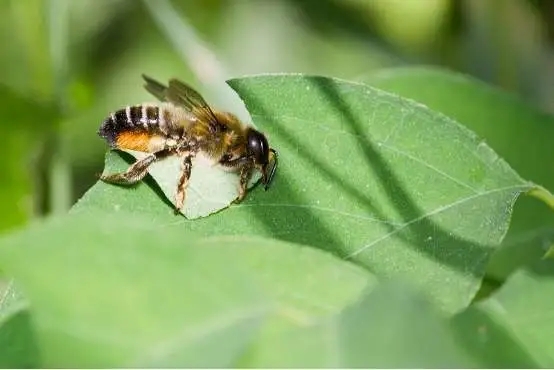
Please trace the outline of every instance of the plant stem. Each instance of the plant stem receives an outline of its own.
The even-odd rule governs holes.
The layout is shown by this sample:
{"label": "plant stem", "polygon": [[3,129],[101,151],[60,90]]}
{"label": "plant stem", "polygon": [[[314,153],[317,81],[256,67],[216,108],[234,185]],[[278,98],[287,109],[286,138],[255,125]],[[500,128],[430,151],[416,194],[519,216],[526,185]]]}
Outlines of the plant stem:
{"label": "plant stem", "polygon": [[534,197],[541,200],[551,208],[554,210],[554,195],[544,187],[537,185],[530,190],[526,193],[526,194]]}
{"label": "plant stem", "polygon": [[179,15],[169,0],[142,0],[158,27],[170,42],[183,60],[206,89],[208,97],[220,108],[231,111],[243,120],[251,121],[250,116],[243,103],[237,95],[224,81],[232,76],[226,65],[220,61],[207,43],[202,40],[187,20]]}
{"label": "plant stem", "polygon": [[[68,106],[66,93],[66,89],[68,82],[68,28],[69,4],[68,0],[49,0],[48,7],[48,16],[50,56],[52,63],[52,70],[54,77],[54,95],[62,117],[67,114]],[[66,151],[64,146],[62,122],[58,122],[57,129],[53,139],[53,153],[51,158],[49,178],[50,186],[50,211],[53,213],[62,213],[67,211],[71,207],[72,191],[72,185],[71,166],[66,156]]]}

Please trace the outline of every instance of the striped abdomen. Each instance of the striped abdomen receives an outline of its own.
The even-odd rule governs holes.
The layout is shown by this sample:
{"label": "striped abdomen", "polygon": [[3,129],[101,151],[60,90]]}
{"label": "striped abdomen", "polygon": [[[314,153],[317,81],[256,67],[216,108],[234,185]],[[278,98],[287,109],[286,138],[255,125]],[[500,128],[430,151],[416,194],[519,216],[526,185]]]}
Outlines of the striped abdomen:
{"label": "striped abdomen", "polygon": [[156,151],[159,147],[163,145],[168,136],[173,136],[171,118],[171,112],[162,106],[152,105],[138,105],[136,106],[129,106],[113,113],[105,119],[98,132],[98,134],[106,140],[112,148],[137,150],[147,152]]}

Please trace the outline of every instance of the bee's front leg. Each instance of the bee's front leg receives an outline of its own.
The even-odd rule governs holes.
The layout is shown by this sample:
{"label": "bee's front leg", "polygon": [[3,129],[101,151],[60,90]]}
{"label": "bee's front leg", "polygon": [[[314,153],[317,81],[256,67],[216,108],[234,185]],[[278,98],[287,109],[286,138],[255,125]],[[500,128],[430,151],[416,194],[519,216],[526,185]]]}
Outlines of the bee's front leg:
{"label": "bee's front leg", "polygon": [[182,165],[182,169],[180,177],[177,185],[177,189],[176,193],[175,198],[176,211],[180,211],[183,208],[186,195],[186,191],[190,177],[192,169],[192,159],[194,155],[193,153],[184,154]]}
{"label": "bee's front leg", "polygon": [[247,192],[247,186],[252,174],[254,168],[252,163],[251,162],[247,162],[240,168],[240,172],[239,193],[238,200],[239,202],[243,200]]}
{"label": "bee's front leg", "polygon": [[171,152],[167,149],[165,149],[151,154],[137,161],[124,172],[104,175],[105,174],[100,175],[100,180],[109,183],[123,185],[131,185],[136,183],[143,179],[148,172],[149,166],[156,161],[166,156]]}

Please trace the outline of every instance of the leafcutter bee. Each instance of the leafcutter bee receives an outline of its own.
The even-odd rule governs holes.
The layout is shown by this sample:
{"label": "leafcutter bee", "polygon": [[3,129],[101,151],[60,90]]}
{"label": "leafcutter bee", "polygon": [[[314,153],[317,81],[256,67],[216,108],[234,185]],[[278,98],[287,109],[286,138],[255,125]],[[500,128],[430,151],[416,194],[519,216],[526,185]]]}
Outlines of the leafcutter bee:
{"label": "leafcutter bee", "polygon": [[184,205],[194,157],[201,153],[212,162],[221,166],[227,170],[236,171],[239,176],[239,202],[245,197],[249,180],[254,170],[262,171],[261,181],[267,191],[275,174],[277,163],[277,152],[269,146],[266,136],[255,128],[242,122],[233,114],[212,109],[197,91],[182,81],[171,78],[167,86],[143,74],[146,90],[156,97],[161,103],[129,106],[112,113],[103,122],[97,134],[105,139],[112,149],[140,151],[150,154],[132,164],[125,172],[100,175],[100,179],[109,183],[125,185],[135,184],[145,177],[151,164],[169,156],[178,156],[182,161],[181,173],[176,185],[175,202],[177,210],[181,210]]}

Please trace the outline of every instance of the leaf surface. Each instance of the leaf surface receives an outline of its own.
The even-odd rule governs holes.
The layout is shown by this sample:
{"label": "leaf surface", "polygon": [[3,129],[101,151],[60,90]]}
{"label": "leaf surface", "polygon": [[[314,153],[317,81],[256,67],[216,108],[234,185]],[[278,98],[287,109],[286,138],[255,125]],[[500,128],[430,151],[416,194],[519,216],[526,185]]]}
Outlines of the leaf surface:
{"label": "leaf surface", "polygon": [[[243,203],[204,219],[190,221],[175,217],[147,186],[141,185],[129,190],[103,184],[95,185],[74,208],[74,212],[91,212],[93,208],[111,212],[123,209],[148,214],[156,225],[178,228],[189,237],[227,234],[268,236],[297,243],[316,246],[358,263],[379,276],[403,278],[413,282],[437,301],[445,311],[453,312],[467,306],[478,288],[489,258],[506,233],[513,205],[519,194],[534,186],[523,179],[474,134],[454,121],[419,104],[362,84],[332,79],[299,75],[263,75],[231,80],[230,84],[244,100],[257,126],[268,135],[271,145],[279,151],[279,168],[271,189],[267,193],[256,187]],[[116,170],[126,167],[114,157],[108,156],[107,169]]]}
{"label": "leaf surface", "polygon": [[[432,109],[455,119],[478,134],[482,138],[523,177],[549,189],[554,189],[554,161],[548,159],[554,157],[554,147],[550,139],[554,136],[554,117],[542,111],[531,102],[526,102],[511,94],[488,85],[472,77],[437,68],[425,67],[405,67],[385,69],[364,76],[361,81],[376,87],[422,103]],[[533,198],[523,197],[517,202],[513,215],[513,220],[502,246],[492,258],[487,272],[496,279],[502,281],[515,269],[527,263],[531,263],[545,253],[549,241],[553,238],[554,230],[551,226],[554,221],[554,213],[542,203]]]}
{"label": "leaf surface", "polygon": [[[0,244],[0,261],[7,274],[15,278],[27,297],[44,367],[223,367],[232,366],[265,326],[297,325],[298,320],[312,320],[336,312],[354,299],[375,280],[364,271],[323,252],[310,248],[265,239],[230,236],[195,240],[188,238],[177,228],[163,228],[152,224],[149,217],[120,213],[111,215],[99,212],[87,214],[75,214],[51,220],[4,239]],[[282,275],[282,268],[287,268],[288,275]]]}

